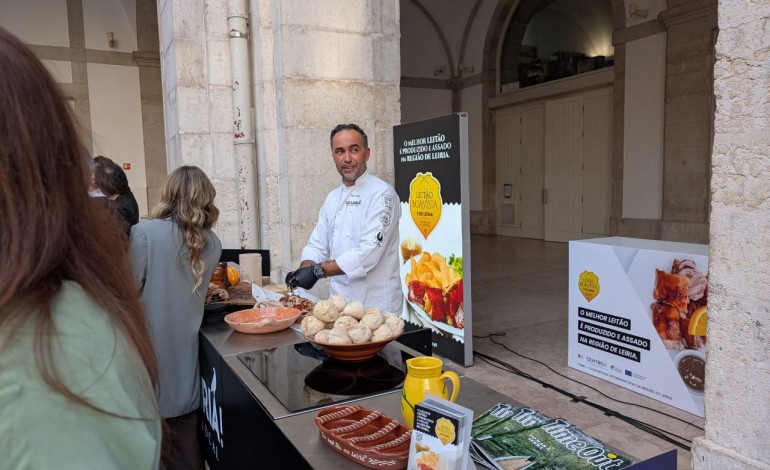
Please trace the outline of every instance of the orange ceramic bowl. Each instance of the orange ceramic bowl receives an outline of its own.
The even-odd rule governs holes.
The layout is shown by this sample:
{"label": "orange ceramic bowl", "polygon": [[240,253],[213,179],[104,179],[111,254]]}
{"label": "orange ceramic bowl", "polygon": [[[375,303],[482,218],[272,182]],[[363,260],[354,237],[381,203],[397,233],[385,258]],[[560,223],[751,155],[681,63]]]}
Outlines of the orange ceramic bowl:
{"label": "orange ceramic bowl", "polygon": [[338,360],[346,362],[363,362],[375,356],[389,343],[399,336],[395,336],[386,340],[357,344],[344,345],[324,343],[316,341],[306,336],[305,338],[311,343],[320,346],[328,355],[333,357]]}
{"label": "orange ceramic bowl", "polygon": [[224,318],[225,322],[238,332],[252,334],[261,334],[275,332],[283,330],[291,326],[299,317],[301,313],[298,309],[286,307],[267,307],[263,308],[254,308],[242,310],[228,314]]}

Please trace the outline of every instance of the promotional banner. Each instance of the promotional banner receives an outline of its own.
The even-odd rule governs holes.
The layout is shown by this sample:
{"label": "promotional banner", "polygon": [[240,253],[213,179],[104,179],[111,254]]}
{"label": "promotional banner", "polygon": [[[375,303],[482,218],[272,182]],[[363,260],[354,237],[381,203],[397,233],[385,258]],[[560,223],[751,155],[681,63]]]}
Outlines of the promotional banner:
{"label": "promotional banner", "polygon": [[704,413],[705,360],[708,284],[708,246],[702,245],[616,237],[569,242],[569,366],[702,417]]}
{"label": "promotional banner", "polygon": [[470,252],[467,113],[457,113],[394,127],[395,188],[401,201],[401,219],[399,223],[401,262],[401,286],[405,297],[402,317],[407,323],[407,330],[426,327],[432,330],[433,352],[466,366],[472,365]]}

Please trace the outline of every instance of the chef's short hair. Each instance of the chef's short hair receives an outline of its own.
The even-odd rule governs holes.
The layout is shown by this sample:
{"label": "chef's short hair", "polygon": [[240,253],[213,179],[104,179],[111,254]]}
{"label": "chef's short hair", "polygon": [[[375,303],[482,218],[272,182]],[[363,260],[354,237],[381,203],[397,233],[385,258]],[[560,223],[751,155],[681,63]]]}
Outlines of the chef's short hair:
{"label": "chef's short hair", "polygon": [[355,124],[351,123],[349,124],[339,124],[331,131],[330,138],[330,146],[334,147],[333,146],[333,139],[336,134],[337,133],[343,130],[353,130],[358,132],[362,136],[363,140],[364,148],[368,148],[368,136],[361,127]]}

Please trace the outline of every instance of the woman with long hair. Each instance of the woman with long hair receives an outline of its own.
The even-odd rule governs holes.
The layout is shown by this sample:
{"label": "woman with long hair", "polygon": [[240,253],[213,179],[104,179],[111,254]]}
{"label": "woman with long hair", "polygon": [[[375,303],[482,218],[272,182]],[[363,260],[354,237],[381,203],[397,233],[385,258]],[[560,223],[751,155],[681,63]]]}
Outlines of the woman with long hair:
{"label": "woman with long hair", "polygon": [[52,468],[63,465],[78,468],[156,469],[159,463],[161,444],[161,423],[154,391],[157,377],[157,365],[126,253],[111,248],[121,229],[104,208],[87,196],[90,177],[87,160],[67,103],[44,66],[23,43],[0,27],[0,219],[0,425],[0,455],[4,464],[14,468]]}
{"label": "woman with long hair", "polygon": [[211,276],[221,254],[221,242],[211,228],[216,223],[219,212],[214,203],[216,191],[203,171],[193,166],[182,166],[173,171],[161,187],[160,203],[150,213],[150,220],[141,221],[131,229],[130,252],[135,278],[141,290],[141,300],[146,312],[150,333],[159,360],[159,404],[161,415],[168,425],[170,454],[164,461],[170,469],[197,468],[197,413],[200,403],[200,378],[198,362],[198,333],[203,317],[205,296]]}

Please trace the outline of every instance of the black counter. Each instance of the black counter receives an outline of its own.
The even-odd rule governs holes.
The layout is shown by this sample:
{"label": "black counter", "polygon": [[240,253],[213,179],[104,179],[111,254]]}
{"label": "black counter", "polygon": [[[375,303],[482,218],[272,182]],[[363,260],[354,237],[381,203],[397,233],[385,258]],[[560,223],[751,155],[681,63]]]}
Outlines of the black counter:
{"label": "black counter", "polygon": [[[212,470],[222,469],[261,468],[359,470],[366,468],[347,459],[328,448],[321,440],[314,419],[318,409],[290,413],[242,361],[237,354],[282,347],[305,342],[304,336],[294,329],[263,335],[250,335],[234,332],[225,323],[203,326],[200,333],[203,418],[199,435],[204,458]],[[499,402],[516,403],[509,398],[461,374],[458,403],[473,410],[478,415]],[[387,392],[350,400],[364,407],[377,410],[403,422],[400,409],[400,390],[392,390]],[[676,469],[676,452],[672,451],[633,466],[633,470]],[[412,355],[420,355],[419,351],[395,342],[391,346],[404,350]],[[407,338],[407,343],[414,344],[422,343],[415,337]],[[451,364],[445,363],[446,369],[452,370]]]}

